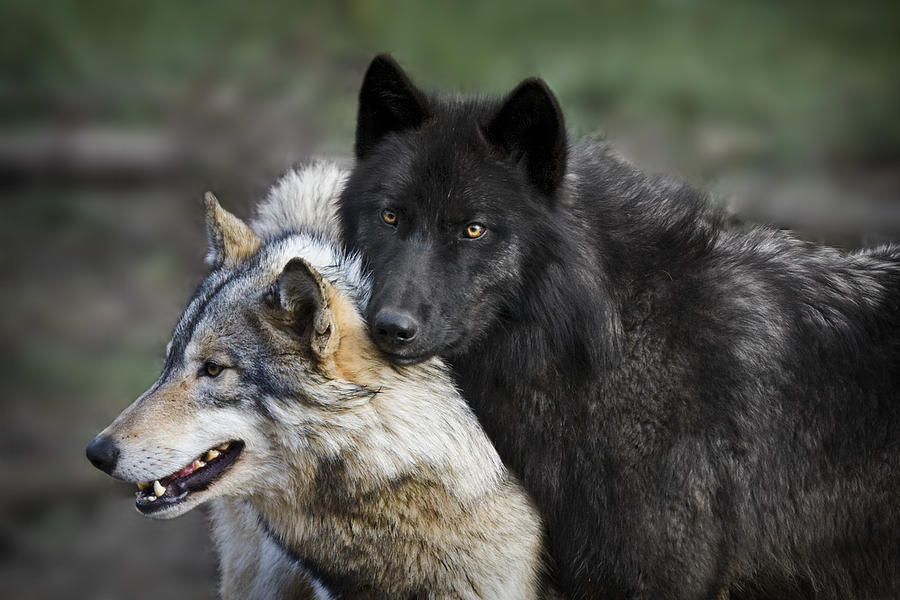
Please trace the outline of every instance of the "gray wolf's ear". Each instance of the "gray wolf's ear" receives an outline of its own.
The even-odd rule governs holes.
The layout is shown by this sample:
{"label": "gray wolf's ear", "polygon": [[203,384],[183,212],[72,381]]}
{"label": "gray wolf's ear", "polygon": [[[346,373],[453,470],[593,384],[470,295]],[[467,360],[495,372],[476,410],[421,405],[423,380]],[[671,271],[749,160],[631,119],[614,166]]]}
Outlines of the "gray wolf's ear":
{"label": "gray wolf's ear", "polygon": [[365,158],[382,138],[388,134],[416,128],[427,119],[426,99],[423,93],[417,89],[394,59],[386,54],[379,54],[371,62],[364,77],[360,92],[355,147],[356,159]]}
{"label": "gray wolf's ear", "polygon": [[310,346],[314,354],[321,359],[329,355],[334,349],[330,343],[334,337],[335,327],[329,301],[333,292],[332,286],[306,261],[301,258],[294,258],[285,266],[276,283],[266,296],[266,302],[287,312],[290,316],[289,323],[304,336],[308,333]]}
{"label": "gray wolf's ear", "polygon": [[485,136],[491,144],[514,160],[523,162],[530,181],[542,192],[548,195],[555,191],[561,182],[566,170],[567,140],[562,112],[552,92],[542,80],[530,77],[518,85],[504,100],[500,108],[483,130]]}
{"label": "gray wolf's ear", "polygon": [[258,250],[262,243],[261,239],[241,220],[221,207],[217,199],[211,192],[207,192],[204,197],[204,202],[206,213],[206,224],[209,243],[209,249],[206,258],[207,263],[214,267],[227,266],[235,266],[250,256]]}

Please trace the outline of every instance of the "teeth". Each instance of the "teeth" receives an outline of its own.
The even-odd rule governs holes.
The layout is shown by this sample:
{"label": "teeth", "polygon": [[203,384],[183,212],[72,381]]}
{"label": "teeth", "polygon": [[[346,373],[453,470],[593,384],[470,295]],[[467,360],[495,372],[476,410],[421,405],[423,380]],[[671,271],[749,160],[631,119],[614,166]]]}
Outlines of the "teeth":
{"label": "teeth", "polygon": [[228,449],[230,445],[230,443],[224,443],[218,446],[217,445],[217,449],[221,451],[224,451]]}
{"label": "teeth", "polygon": [[154,502],[157,498],[158,497],[152,495],[145,498],[149,502]]}
{"label": "teeth", "polygon": [[137,486],[139,490],[143,491],[149,488],[150,486],[149,482],[143,481],[137,482]]}
{"label": "teeth", "polygon": [[166,487],[161,485],[158,480],[154,480],[153,487],[155,493],[158,498],[164,495],[166,491]]}
{"label": "teeth", "polygon": [[213,449],[207,452],[206,456],[206,460],[209,461],[213,460],[218,457],[221,453],[217,450]]}
{"label": "teeth", "polygon": [[202,461],[195,459],[192,464],[192,465],[195,470],[206,466],[206,463]]}

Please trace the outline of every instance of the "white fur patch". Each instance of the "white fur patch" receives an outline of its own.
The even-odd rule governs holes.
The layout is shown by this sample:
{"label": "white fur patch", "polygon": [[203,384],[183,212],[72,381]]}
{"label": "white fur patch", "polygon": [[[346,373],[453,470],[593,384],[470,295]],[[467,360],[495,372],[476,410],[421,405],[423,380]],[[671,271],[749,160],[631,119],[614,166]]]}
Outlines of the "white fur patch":
{"label": "white fur patch", "polygon": [[[360,563],[380,585],[408,585],[405,581],[425,581],[466,598],[470,588],[482,598],[532,598],[540,567],[541,522],[522,489],[513,488],[501,460],[439,358],[412,366],[378,369],[377,391],[357,396],[357,383],[316,376],[302,354],[280,356],[279,381],[289,384],[284,397],[274,397],[239,377],[237,366],[214,379],[197,380],[196,374],[217,340],[226,340],[235,353],[254,349],[254,331],[240,316],[249,307],[258,306],[261,295],[293,258],[301,257],[357,306],[366,307],[371,286],[358,255],[347,255],[338,244],[335,208],[347,174],[333,165],[321,163],[285,175],[260,207],[252,229],[266,241],[246,268],[225,265],[209,274],[179,322],[167,353],[182,352],[157,382],[109,428],[121,450],[116,476],[135,481],[151,481],[178,471],[208,449],[231,439],[245,443],[239,458],[208,489],[194,492],[180,503],[152,515],[169,519],[211,499],[213,528],[222,571],[221,592],[224,598],[287,597],[310,587],[318,599],[331,599],[329,591],[294,562],[289,553],[302,546],[319,563],[340,566],[359,551],[345,542],[363,533],[337,519],[327,524],[308,515],[318,491],[314,474],[324,461],[341,456],[346,499],[365,503],[365,491],[405,477],[440,476],[442,496],[426,509],[452,508],[460,521],[451,527],[423,522],[421,529],[408,528],[406,520],[420,514],[404,500],[363,507],[404,524],[403,532],[385,531]],[[213,389],[228,389],[237,402],[205,402]],[[423,538],[444,560],[420,551]],[[252,410],[252,402],[260,403],[264,410]],[[457,543],[468,549],[457,553]]]}
{"label": "white fur patch", "polygon": [[286,232],[314,229],[322,232],[337,240],[339,232],[336,214],[337,201],[342,191],[349,173],[330,162],[318,162],[307,166],[289,171],[270,189],[266,198],[257,206],[257,217],[250,224],[251,229],[265,239],[272,239]]}

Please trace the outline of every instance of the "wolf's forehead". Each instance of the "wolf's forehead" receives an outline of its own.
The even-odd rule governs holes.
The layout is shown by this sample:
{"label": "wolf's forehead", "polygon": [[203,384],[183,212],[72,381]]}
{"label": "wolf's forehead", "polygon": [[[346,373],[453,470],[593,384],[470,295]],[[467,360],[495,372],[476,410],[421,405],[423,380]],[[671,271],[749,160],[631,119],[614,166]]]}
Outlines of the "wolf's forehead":
{"label": "wolf's forehead", "polygon": [[225,327],[219,327],[223,332],[228,329],[228,323],[238,321],[244,312],[255,307],[264,293],[276,280],[278,272],[260,273],[244,274],[233,279],[219,289],[209,300],[200,312],[195,333],[202,328],[207,328],[211,325],[221,324]]}
{"label": "wolf's forehead", "polygon": [[435,143],[434,139],[422,143],[415,155],[389,166],[390,177],[384,178],[392,184],[381,184],[392,201],[397,201],[413,212],[421,210],[453,217],[456,212],[480,208],[489,208],[498,202],[496,198],[506,196],[515,191],[517,183],[505,166],[492,159],[478,143]]}
{"label": "wolf's forehead", "polygon": [[252,308],[269,286],[275,282],[287,263],[296,258],[304,259],[342,291],[355,298],[362,307],[368,298],[368,288],[360,259],[356,256],[346,256],[335,243],[317,235],[299,233],[268,242],[249,262],[235,268],[213,271],[201,282],[175,328],[167,358],[167,370],[178,364],[184,359],[184,352],[191,340],[200,332],[206,333],[220,325],[225,326],[241,317],[245,309]]}
{"label": "wolf's forehead", "polygon": [[167,358],[167,368],[181,362],[186,347],[196,336],[198,332],[208,332],[210,323],[226,323],[240,317],[241,306],[250,306],[255,296],[276,280],[277,272],[271,272],[265,269],[257,269],[250,271],[237,269],[213,272],[200,284],[178,322],[173,333]]}
{"label": "wolf's forehead", "polygon": [[330,262],[330,256],[322,257],[305,243],[305,239],[297,235],[297,239],[289,238],[273,241],[265,245],[248,262],[229,269],[221,269],[210,273],[200,284],[185,310],[176,329],[176,334],[190,335],[195,327],[211,312],[221,313],[229,307],[236,308],[243,302],[248,301],[274,283],[286,264],[294,257],[302,257],[314,263]]}

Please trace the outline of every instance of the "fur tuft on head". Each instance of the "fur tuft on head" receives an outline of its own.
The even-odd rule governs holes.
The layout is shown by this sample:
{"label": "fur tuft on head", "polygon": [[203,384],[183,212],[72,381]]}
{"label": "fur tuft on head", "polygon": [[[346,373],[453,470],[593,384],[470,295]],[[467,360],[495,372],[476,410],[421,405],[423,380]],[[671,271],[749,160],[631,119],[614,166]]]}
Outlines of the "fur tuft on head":
{"label": "fur tuft on head", "polygon": [[327,162],[317,162],[300,168],[290,170],[272,186],[266,197],[258,207],[256,218],[250,222],[250,228],[264,239],[273,239],[287,232],[296,232],[313,229],[325,234],[332,238],[337,238],[339,233],[336,215],[336,205],[347,178],[348,173],[333,163]]}

